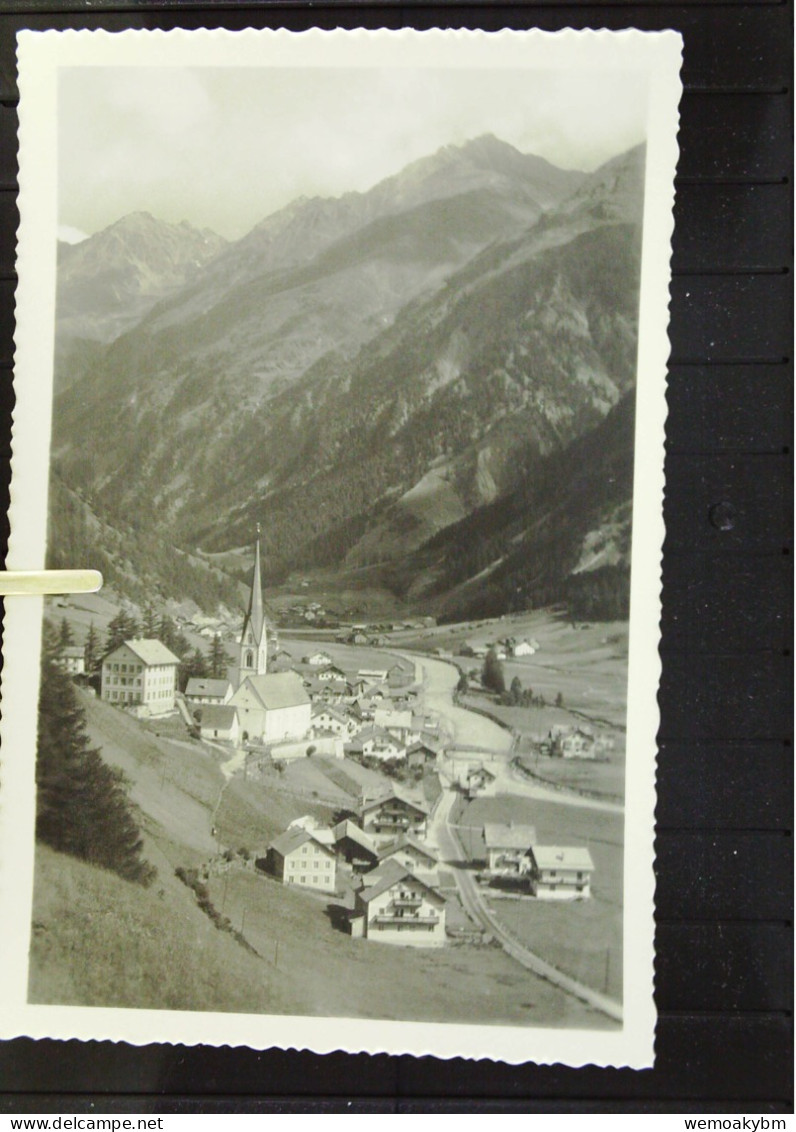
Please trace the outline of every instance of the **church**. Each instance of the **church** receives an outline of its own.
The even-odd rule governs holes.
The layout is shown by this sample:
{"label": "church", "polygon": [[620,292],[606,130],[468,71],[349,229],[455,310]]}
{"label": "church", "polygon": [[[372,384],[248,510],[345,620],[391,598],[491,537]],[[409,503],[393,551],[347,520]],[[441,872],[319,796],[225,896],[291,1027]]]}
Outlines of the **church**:
{"label": "church", "polygon": [[268,668],[268,629],[262,596],[259,530],[258,526],[252,584],[240,640],[238,664],[229,668],[227,677],[235,690],[228,704],[237,711],[241,741],[269,743],[306,737],[311,727],[311,702],[300,676],[295,672],[269,673]]}

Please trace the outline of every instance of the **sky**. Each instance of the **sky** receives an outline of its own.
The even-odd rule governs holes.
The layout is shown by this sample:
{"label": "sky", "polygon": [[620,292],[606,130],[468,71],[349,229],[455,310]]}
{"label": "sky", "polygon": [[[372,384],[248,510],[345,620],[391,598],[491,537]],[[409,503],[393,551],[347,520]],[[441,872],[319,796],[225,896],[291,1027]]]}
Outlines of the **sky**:
{"label": "sky", "polygon": [[132,211],[143,210],[171,223],[185,220],[234,240],[299,196],[336,196],[351,190],[364,191],[419,158],[486,133],[568,169],[590,170],[645,139],[646,81],[638,72],[591,73],[580,81],[570,72],[372,68],[348,69],[74,67],[60,71],[58,109],[59,222],[61,234],[72,241],[102,229]]}

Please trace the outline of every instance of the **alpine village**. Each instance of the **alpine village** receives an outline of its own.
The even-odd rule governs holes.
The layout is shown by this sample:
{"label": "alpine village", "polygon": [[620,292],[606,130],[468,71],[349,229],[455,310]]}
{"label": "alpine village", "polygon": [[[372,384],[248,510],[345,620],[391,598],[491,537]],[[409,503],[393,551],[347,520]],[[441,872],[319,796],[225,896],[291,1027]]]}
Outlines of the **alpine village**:
{"label": "alpine village", "polygon": [[633,404],[643,149],[621,155],[592,174],[567,173],[490,137],[458,147],[449,146],[353,200],[301,200],[236,243],[139,213],[59,252],[55,406],[50,495],[49,565],[99,567],[106,581],[100,593],[49,599],[45,613],[39,715],[37,845],[29,993],[32,1002],[611,1029],[622,1022],[623,825]]}

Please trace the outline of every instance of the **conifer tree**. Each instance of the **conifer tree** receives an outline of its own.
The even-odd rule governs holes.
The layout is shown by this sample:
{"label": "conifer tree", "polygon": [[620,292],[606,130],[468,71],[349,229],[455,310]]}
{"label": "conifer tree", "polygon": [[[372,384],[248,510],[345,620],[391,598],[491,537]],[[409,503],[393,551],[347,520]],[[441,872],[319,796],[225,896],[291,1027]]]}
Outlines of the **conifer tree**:
{"label": "conifer tree", "polygon": [[178,673],[179,686],[181,691],[184,691],[189,679],[194,678],[202,678],[207,676],[207,657],[197,648],[196,648],[185,657],[179,666]]}
{"label": "conifer tree", "polygon": [[228,658],[224,649],[220,634],[215,634],[209,650],[208,659],[208,672],[210,676],[215,679],[219,679],[225,676],[228,663]]}
{"label": "conifer tree", "polygon": [[99,750],[91,747],[86,730],[85,714],[71,681],[55,661],[58,643],[49,638],[44,644],[39,704],[38,745],[36,768],[37,796],[36,834],[38,838],[53,848],[115,872],[128,880],[148,885],[157,873],[142,857],[142,840],[128,801],[122,773],[104,764]]}
{"label": "conifer tree", "polygon": [[89,626],[87,636],[84,645],[84,652],[85,668],[87,673],[91,673],[95,668],[99,659],[99,638],[93,620]]}
{"label": "conifer tree", "polygon": [[62,617],[59,630],[58,643],[60,649],[70,646],[74,643],[74,636],[70,625],[66,617]]}
{"label": "conifer tree", "polygon": [[121,609],[108,624],[106,642],[106,652],[111,651],[128,640],[136,638],[139,633],[139,627],[135,618],[129,613]]}
{"label": "conifer tree", "polygon": [[482,681],[485,687],[499,694],[503,694],[506,690],[503,666],[497,655],[496,651],[493,647],[488,650],[483,666],[482,677]]}
{"label": "conifer tree", "polygon": [[160,619],[156,634],[158,639],[169,649],[173,652],[175,651],[175,641],[177,634],[176,624],[168,614],[163,614]]}
{"label": "conifer tree", "polygon": [[145,639],[153,639],[158,637],[158,628],[159,624],[157,614],[151,601],[146,604],[143,614],[142,623],[142,633]]}
{"label": "conifer tree", "polygon": [[126,632],[126,618],[122,609],[118,612],[107,625],[105,651],[109,652],[121,645],[127,639]]}

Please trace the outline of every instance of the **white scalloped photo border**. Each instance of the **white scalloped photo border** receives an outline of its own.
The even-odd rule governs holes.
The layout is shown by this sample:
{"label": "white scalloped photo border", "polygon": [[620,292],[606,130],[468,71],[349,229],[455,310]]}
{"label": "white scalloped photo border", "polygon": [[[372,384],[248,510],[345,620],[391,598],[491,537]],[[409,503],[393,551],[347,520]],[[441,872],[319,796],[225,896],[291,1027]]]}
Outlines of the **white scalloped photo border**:
{"label": "white scalloped photo border", "polygon": [[642,251],[632,539],[624,873],[624,1019],[620,1030],[584,1030],[496,1025],[371,1021],[362,1019],[250,1015],[38,1005],[26,1002],[33,879],[36,729],[42,598],[6,598],[2,680],[2,790],[0,794],[0,920],[3,924],[0,976],[0,1036],[213,1045],[423,1055],[584,1066],[649,1067],[654,1060],[654,851],[655,772],[658,711],[661,560],[663,537],[665,391],[669,341],[667,332],[682,40],[678,32],[607,31],[386,31],[202,31],[22,31],[18,37],[19,91],[19,224],[14,386],[15,394],[8,569],[44,569],[45,558],[55,316],[57,75],[61,67],[233,66],[238,67],[394,67],[636,70],[648,76],[649,100]]}

